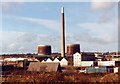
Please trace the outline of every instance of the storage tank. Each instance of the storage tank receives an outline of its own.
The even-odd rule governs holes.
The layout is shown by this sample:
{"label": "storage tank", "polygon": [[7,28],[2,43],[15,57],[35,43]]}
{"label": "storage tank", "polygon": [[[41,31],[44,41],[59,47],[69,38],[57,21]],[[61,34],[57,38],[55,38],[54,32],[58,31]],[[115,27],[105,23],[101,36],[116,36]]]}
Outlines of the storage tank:
{"label": "storage tank", "polygon": [[80,53],[80,44],[69,44],[71,45],[67,45],[67,53],[70,54],[75,54],[76,52]]}
{"label": "storage tank", "polygon": [[38,45],[38,55],[50,55],[51,53],[51,46],[49,45]]}

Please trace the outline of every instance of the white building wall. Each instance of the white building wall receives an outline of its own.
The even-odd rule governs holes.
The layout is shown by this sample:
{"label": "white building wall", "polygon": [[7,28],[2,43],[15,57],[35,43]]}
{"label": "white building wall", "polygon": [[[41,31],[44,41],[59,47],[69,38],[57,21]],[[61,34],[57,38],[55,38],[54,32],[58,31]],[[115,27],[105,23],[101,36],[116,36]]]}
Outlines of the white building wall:
{"label": "white building wall", "polygon": [[41,62],[45,62],[43,59]]}
{"label": "white building wall", "polygon": [[68,65],[68,61],[64,58],[60,61],[60,65],[63,66],[67,66]]}
{"label": "white building wall", "polygon": [[76,66],[81,66],[81,54],[77,52],[78,53],[73,54],[73,65]]}
{"label": "white building wall", "polygon": [[60,64],[60,62],[56,57],[53,62],[59,62]]}
{"label": "white building wall", "polygon": [[120,61],[120,58],[112,58],[111,61]]}
{"label": "white building wall", "polygon": [[8,61],[12,58],[5,58],[4,61]]}
{"label": "white building wall", "polygon": [[48,62],[54,62],[49,58],[45,61]]}
{"label": "white building wall", "polygon": [[95,57],[98,57],[98,54],[95,53]]}
{"label": "white building wall", "polygon": [[93,66],[94,62],[92,61],[81,61],[81,66],[84,67]]}
{"label": "white building wall", "polygon": [[114,73],[118,73],[119,71],[119,67],[115,67],[114,69]]}
{"label": "white building wall", "polygon": [[98,66],[115,66],[115,61],[98,61]]}
{"label": "white building wall", "polygon": [[46,61],[42,60],[41,62],[59,62],[61,66],[67,66],[68,65],[68,61],[64,58],[60,61],[56,58],[52,61],[49,57]]}

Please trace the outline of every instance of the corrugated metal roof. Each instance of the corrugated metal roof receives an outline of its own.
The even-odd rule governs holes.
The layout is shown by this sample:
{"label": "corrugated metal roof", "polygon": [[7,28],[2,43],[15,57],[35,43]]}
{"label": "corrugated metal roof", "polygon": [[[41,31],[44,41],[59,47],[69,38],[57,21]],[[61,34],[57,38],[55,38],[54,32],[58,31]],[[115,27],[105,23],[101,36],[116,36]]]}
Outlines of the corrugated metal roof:
{"label": "corrugated metal roof", "polygon": [[98,67],[86,67],[86,71],[87,73],[91,73],[102,72],[107,72],[107,67],[100,67],[96,66]]}
{"label": "corrugated metal roof", "polygon": [[55,63],[48,63],[47,61],[47,63],[33,62],[31,63],[30,64],[28,70],[29,71],[33,71],[46,72],[56,71],[60,71],[61,67],[60,69],[60,64],[56,62],[57,63],[53,62]]}

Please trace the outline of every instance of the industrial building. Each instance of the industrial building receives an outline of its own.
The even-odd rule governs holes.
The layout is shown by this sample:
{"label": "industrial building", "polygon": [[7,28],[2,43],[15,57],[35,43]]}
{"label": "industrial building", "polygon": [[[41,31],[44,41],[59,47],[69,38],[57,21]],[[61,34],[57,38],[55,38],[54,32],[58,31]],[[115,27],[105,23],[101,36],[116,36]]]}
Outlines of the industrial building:
{"label": "industrial building", "polygon": [[38,45],[38,55],[50,55],[51,53],[51,46],[49,45]]}
{"label": "industrial building", "polygon": [[100,67],[96,66],[98,67],[86,67],[86,73],[107,73],[108,71],[107,72],[107,67],[103,66],[105,67]]}
{"label": "industrial building", "polygon": [[[2,60],[1,66],[4,65],[12,65],[16,67],[23,67],[24,69],[28,68],[28,71],[43,71],[47,72],[54,71],[61,71],[61,67],[70,67],[74,68],[79,67],[83,67],[86,73],[87,71],[89,73],[94,72],[110,72],[112,67],[113,72],[115,73],[119,71],[120,62],[119,58],[120,56],[116,53],[95,53],[81,52],[80,45],[81,44],[71,44],[67,45],[67,49],[65,54],[65,23],[64,12],[64,8],[62,7],[61,15],[62,17],[61,40],[61,54],[59,53],[56,54],[52,53],[52,49],[51,45],[38,45],[38,53],[37,55],[33,55],[29,54],[30,57],[35,56],[35,58],[6,58]],[[82,68],[79,69],[82,70]],[[25,56],[27,56],[26,54]],[[112,60],[111,58],[112,56]]]}
{"label": "industrial building", "polygon": [[31,62],[28,68],[28,71],[32,71],[43,72],[50,72],[61,71],[61,68],[59,63],[54,63],[56,62],[52,63],[46,63],[48,62],[44,63],[36,62]]}
{"label": "industrial building", "polygon": [[63,58],[55,58],[53,59],[49,58],[46,60],[42,60],[41,63],[57,63],[55,62],[60,63],[61,66],[68,66],[68,60],[67,62],[66,58],[62,57]]}
{"label": "industrial building", "polygon": [[76,61],[95,61],[95,57],[94,53],[81,53],[75,52],[77,53],[73,54],[73,59]]}
{"label": "industrial building", "polygon": [[80,44],[69,44],[71,45],[67,45],[67,54],[75,54],[76,52],[80,53]]}
{"label": "industrial building", "polygon": [[98,61],[98,66],[115,66],[115,61]]}

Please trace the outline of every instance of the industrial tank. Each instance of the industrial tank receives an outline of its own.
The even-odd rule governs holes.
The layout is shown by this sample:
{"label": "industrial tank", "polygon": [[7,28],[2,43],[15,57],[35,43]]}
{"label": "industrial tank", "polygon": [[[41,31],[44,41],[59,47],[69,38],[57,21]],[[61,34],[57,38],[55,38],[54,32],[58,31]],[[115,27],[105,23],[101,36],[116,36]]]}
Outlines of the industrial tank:
{"label": "industrial tank", "polygon": [[80,53],[80,44],[69,44],[71,45],[67,45],[67,53],[70,54],[75,54],[76,52]]}
{"label": "industrial tank", "polygon": [[49,45],[38,45],[38,55],[50,55],[51,53],[51,46]]}

